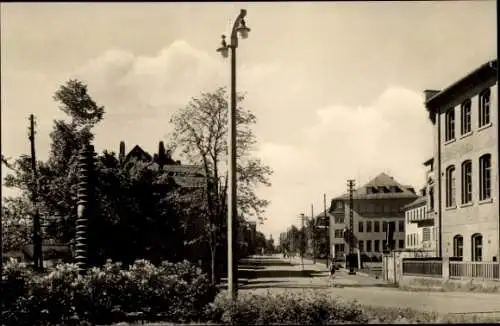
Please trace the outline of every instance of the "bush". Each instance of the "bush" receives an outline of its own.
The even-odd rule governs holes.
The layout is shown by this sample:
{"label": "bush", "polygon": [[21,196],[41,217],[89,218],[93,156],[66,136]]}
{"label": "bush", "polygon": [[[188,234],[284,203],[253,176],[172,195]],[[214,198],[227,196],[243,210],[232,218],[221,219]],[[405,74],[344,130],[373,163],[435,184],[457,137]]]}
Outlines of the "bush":
{"label": "bush", "polygon": [[76,264],[58,264],[50,273],[39,276],[29,272],[26,266],[13,262],[6,264],[2,278],[6,290],[9,295],[5,297],[2,312],[2,319],[5,325],[41,325],[60,324],[71,325],[86,321],[95,324],[107,324],[127,319],[127,315],[135,314],[145,321],[159,319],[176,322],[198,321],[203,318],[202,311],[206,305],[214,299],[216,292],[205,275],[199,269],[187,262],[174,264],[164,263],[157,267],[147,261],[138,260],[125,271],[119,263],[108,262],[103,266],[89,269],[85,276],[79,276]]}
{"label": "bush", "polygon": [[229,301],[225,293],[221,293],[207,309],[207,319],[215,323],[232,324],[328,324],[352,322],[355,323],[362,323],[366,321],[362,313],[360,305],[355,302],[344,302],[337,299],[332,299],[326,294],[310,291],[304,291],[304,293],[299,293],[287,292],[283,294],[273,294],[269,292],[265,295],[250,294],[246,295],[240,295],[234,304]]}

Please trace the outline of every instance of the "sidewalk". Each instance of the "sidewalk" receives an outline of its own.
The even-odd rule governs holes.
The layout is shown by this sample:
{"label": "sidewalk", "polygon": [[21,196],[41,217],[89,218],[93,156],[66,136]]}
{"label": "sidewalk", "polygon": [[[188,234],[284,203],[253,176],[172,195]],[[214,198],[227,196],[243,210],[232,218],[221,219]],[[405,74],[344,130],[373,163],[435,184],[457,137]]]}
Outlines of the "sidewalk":
{"label": "sidewalk", "polygon": [[[323,268],[325,272],[330,270],[329,269],[326,265],[325,263],[319,262],[314,263],[312,259],[307,258],[303,257],[304,266],[308,265],[308,269],[311,266],[316,266],[313,268]],[[301,262],[301,257],[297,256],[293,258],[284,258],[281,256],[280,258],[286,261],[290,261],[294,265],[299,264],[300,266]],[[356,270],[356,275],[373,278],[372,277],[372,276],[366,273],[362,272]],[[347,273],[350,271],[346,268],[341,268],[339,269],[343,272]]]}

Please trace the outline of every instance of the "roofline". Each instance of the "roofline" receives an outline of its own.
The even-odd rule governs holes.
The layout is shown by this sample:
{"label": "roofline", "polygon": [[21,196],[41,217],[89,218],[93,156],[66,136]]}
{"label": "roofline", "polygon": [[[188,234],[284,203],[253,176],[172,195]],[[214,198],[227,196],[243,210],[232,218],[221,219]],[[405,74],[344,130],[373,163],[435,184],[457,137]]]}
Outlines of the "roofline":
{"label": "roofline", "polygon": [[419,207],[425,206],[427,205],[427,201],[422,199],[426,198],[423,196],[419,196],[415,201],[408,204],[402,207],[403,210],[406,210]]}
{"label": "roofline", "polygon": [[460,79],[450,85],[443,90],[431,97],[427,100],[425,102],[427,109],[432,110],[439,106],[440,102],[448,96],[454,93],[458,88],[462,87],[466,84],[469,84],[477,79],[482,77],[487,74],[491,74],[491,77],[497,77],[497,59],[486,62]]}
{"label": "roofline", "polygon": [[424,166],[428,166],[432,164],[434,160],[434,157],[432,157],[430,158],[423,163]]}

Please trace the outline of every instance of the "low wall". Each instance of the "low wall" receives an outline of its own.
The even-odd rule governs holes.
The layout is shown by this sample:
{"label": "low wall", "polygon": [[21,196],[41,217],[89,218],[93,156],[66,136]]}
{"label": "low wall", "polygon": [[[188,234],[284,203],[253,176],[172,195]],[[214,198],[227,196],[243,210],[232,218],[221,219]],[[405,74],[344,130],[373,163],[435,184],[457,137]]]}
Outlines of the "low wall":
{"label": "low wall", "polygon": [[402,275],[398,282],[399,287],[407,290],[438,291],[442,292],[447,291],[474,292],[491,292],[500,293],[500,281],[473,279],[460,279],[462,280],[453,279],[445,280],[441,278],[421,276]]}

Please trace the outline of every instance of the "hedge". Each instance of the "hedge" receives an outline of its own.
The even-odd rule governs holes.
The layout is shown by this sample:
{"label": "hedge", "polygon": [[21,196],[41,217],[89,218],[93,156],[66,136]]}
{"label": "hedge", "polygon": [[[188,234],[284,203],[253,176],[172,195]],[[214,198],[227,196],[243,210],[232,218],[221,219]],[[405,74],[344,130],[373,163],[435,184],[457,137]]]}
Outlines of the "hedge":
{"label": "hedge", "polygon": [[25,265],[12,261],[5,265],[2,277],[3,289],[3,298],[2,317],[3,325],[52,325],[57,324],[74,325],[86,322],[93,324],[109,324],[129,319],[132,314],[143,320],[161,320],[177,322],[198,321],[204,319],[203,310],[215,297],[216,289],[210,285],[208,278],[199,268],[187,262],[173,264],[167,262],[157,266],[143,260],[138,260],[126,270],[118,263],[107,262],[104,266],[91,268],[84,276],[79,276],[76,264],[59,264],[48,274],[38,275],[30,271]]}

